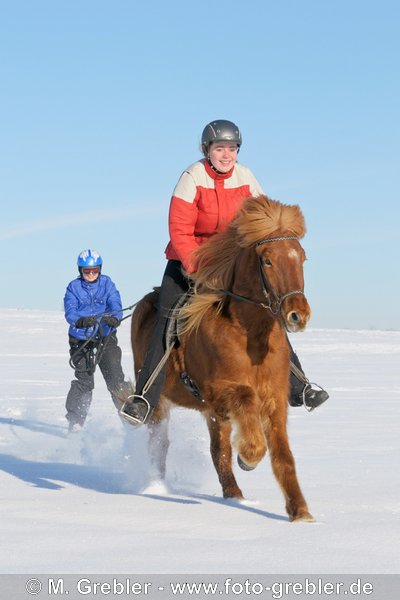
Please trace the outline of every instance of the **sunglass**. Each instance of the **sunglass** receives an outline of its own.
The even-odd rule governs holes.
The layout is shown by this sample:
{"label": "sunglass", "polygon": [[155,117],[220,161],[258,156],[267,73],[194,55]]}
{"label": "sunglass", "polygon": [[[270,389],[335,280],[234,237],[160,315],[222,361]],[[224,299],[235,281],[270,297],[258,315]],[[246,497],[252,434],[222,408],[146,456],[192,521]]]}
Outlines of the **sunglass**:
{"label": "sunglass", "polygon": [[94,274],[98,274],[99,272],[99,268],[83,268],[82,270],[85,275]]}

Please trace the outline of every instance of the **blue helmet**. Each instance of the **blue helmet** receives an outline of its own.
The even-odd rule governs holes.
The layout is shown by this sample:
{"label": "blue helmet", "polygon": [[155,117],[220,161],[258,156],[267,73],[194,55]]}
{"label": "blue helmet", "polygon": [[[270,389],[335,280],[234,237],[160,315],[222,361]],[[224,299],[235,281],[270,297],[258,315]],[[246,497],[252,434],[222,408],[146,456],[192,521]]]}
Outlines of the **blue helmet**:
{"label": "blue helmet", "polygon": [[81,252],[78,257],[77,263],[80,273],[82,268],[97,267],[101,268],[103,261],[101,255],[96,250],[92,249],[86,249]]}

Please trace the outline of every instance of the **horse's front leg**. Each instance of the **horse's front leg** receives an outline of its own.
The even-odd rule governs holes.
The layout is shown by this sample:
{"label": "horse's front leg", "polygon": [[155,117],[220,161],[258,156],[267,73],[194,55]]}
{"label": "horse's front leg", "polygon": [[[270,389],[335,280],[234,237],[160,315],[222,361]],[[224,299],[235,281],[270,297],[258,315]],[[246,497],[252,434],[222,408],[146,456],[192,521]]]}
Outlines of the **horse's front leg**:
{"label": "horse's front leg", "polygon": [[281,404],[282,407],[275,410],[266,421],[265,427],[268,446],[270,453],[272,469],[286,499],[286,509],[291,521],[303,520],[306,521],[313,521],[315,520],[310,513],[306,502],[300,488],[297,477],[294,458],[289,446],[286,425],[286,399]]}
{"label": "horse's front leg", "polygon": [[263,458],[267,450],[266,438],[260,420],[260,403],[258,397],[249,385],[234,384],[226,387],[223,391],[222,397],[226,404],[231,421],[236,425],[236,431],[234,445],[238,453],[238,464],[245,470],[251,470],[255,468]]}
{"label": "horse's front leg", "polygon": [[243,495],[241,490],[238,485],[232,470],[232,450],[230,438],[231,434],[231,423],[227,420],[222,420],[217,417],[208,415],[207,422],[210,435],[210,450],[212,458],[222,489],[224,498],[233,498],[242,499]]}

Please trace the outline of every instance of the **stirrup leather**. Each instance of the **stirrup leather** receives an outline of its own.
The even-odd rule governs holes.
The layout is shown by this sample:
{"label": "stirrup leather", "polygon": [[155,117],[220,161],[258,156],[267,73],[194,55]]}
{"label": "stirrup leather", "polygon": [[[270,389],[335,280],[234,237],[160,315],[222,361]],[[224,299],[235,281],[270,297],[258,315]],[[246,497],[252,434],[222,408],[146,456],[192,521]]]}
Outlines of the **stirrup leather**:
{"label": "stirrup leather", "polygon": [[[148,417],[151,411],[151,407],[148,401],[143,395],[134,395],[129,397],[124,403],[120,411],[120,415],[129,422],[138,425],[146,423]],[[147,411],[143,419],[141,420],[134,415],[130,414],[129,409],[130,407],[134,406],[134,402],[128,402],[129,398],[136,398],[141,400],[147,406]]]}

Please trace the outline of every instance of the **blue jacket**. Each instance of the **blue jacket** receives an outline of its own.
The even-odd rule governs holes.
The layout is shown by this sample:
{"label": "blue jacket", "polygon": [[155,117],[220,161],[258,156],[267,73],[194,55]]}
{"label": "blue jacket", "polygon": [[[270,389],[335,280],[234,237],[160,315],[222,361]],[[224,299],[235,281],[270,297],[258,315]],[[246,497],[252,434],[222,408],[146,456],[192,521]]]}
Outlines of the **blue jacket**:
{"label": "blue jacket", "polygon": [[[90,328],[88,330],[74,327],[76,322],[80,317],[99,315],[99,321],[101,315],[105,313],[110,313],[118,318],[122,319],[122,306],[120,294],[110,277],[100,274],[97,280],[93,283],[86,283],[83,278],[79,277],[70,282],[66,290],[64,301],[65,318],[70,325],[69,331],[69,335],[83,341],[94,334],[99,337],[99,329],[98,325]],[[102,323],[103,335],[105,336],[116,329],[108,326]]]}

